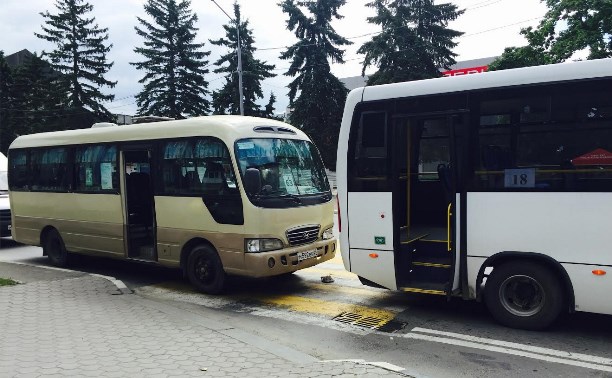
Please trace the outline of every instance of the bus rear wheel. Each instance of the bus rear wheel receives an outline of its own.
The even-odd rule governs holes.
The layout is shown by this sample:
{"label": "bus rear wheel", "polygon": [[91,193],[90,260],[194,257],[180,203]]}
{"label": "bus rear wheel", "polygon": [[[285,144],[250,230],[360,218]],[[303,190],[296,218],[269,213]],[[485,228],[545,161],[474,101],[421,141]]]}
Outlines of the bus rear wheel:
{"label": "bus rear wheel", "polygon": [[528,262],[513,262],[504,264],[494,268],[486,283],[484,296],[485,302],[492,316],[500,323],[508,327],[532,330],[541,330],[551,325],[558,318],[563,306],[563,292],[561,283],[551,270],[539,264]]}
{"label": "bus rear wheel", "polygon": [[43,251],[45,255],[47,255],[52,265],[59,267],[63,267],[67,266],[68,262],[68,253],[66,249],[62,238],[59,233],[56,229],[52,229],[45,234],[43,245]]}
{"label": "bus rear wheel", "polygon": [[201,245],[194,248],[189,254],[186,267],[187,271],[187,276],[192,285],[199,291],[210,294],[218,294],[222,292],[225,286],[226,276],[222,263],[217,253],[212,247],[205,245]]}

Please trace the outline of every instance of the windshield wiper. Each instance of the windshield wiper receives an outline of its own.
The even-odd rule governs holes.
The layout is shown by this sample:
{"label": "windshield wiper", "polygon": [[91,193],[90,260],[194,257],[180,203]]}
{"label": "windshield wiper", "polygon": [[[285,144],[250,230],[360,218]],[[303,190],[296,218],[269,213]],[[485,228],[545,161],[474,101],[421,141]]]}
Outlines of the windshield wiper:
{"label": "windshield wiper", "polygon": [[280,191],[267,191],[265,192],[261,192],[254,195],[257,199],[268,198],[277,198],[290,199],[295,202],[301,204],[302,204],[302,201],[299,196],[292,194],[286,193],[282,193],[281,195]]}
{"label": "windshield wiper", "polygon": [[287,198],[292,200],[297,203],[302,204],[302,200],[296,195],[292,194],[282,194],[277,197],[282,198]]}

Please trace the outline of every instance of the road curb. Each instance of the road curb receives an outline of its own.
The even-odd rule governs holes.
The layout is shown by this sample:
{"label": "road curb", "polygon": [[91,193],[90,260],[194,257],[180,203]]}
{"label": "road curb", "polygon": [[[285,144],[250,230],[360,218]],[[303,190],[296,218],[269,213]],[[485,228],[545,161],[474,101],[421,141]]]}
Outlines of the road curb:
{"label": "road curb", "polygon": [[5,263],[10,264],[38,268],[63,272],[68,273],[82,273],[82,274],[100,278],[104,279],[112,283],[116,287],[119,292],[115,294],[121,295],[124,294],[133,294],[133,291],[126,286],[122,281],[114,277],[91,273],[84,272],[80,271],[48,266],[24,263],[21,262],[7,261],[2,260],[1,263]]}
{"label": "road curb", "polygon": [[342,359],[338,360],[322,360],[321,362],[327,363],[346,362],[350,362],[362,365],[372,366],[376,367],[399,374],[401,374],[407,377],[415,377],[412,375],[407,373],[405,368],[390,363],[384,362],[370,362],[363,359]]}

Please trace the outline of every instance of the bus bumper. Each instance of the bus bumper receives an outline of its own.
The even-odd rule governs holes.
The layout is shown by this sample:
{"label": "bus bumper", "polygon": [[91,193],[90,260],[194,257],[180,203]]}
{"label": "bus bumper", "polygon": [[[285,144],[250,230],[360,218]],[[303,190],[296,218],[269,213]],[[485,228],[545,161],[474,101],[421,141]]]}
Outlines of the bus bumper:
{"label": "bus bumper", "polygon": [[329,240],[319,241],[306,245],[268,252],[250,253],[245,253],[245,266],[249,267],[247,275],[251,277],[265,277],[291,273],[301,269],[307,268],[329,260],[335,257],[336,250],[338,249],[338,240],[334,238]]}

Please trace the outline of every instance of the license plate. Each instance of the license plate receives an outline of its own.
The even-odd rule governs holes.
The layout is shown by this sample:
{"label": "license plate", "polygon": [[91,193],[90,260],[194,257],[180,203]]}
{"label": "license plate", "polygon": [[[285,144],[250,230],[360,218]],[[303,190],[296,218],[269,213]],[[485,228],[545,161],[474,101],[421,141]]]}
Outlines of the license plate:
{"label": "license plate", "polygon": [[308,251],[298,252],[297,254],[298,262],[312,258],[314,258],[318,256],[317,251],[315,250],[310,250],[312,251]]}

